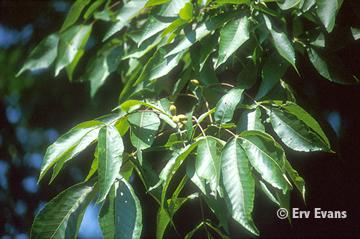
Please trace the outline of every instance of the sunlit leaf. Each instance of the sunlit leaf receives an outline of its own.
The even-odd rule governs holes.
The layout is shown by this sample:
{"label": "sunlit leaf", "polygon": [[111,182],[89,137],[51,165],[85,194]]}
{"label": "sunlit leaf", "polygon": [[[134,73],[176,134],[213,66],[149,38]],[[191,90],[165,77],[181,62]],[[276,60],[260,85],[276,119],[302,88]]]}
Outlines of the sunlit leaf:
{"label": "sunlit leaf", "polygon": [[65,67],[69,65],[75,58],[78,52],[84,48],[90,35],[92,29],[92,25],[77,25],[67,29],[67,30],[61,33],[60,36],[58,51],[58,55],[56,61],[55,72],[55,76]]}
{"label": "sunlit leaf", "polygon": [[273,26],[272,22],[268,16],[264,15],[265,22],[268,29],[269,30],[273,40],[273,43],[279,54],[286,60],[296,69],[296,58],[294,49],[292,45],[292,44],[288,38],[286,33],[279,30]]}
{"label": "sunlit leaf", "polygon": [[86,208],[94,196],[93,189],[94,191],[94,186],[92,186],[88,183],[80,183],[69,188],[62,192],[48,203],[45,206],[36,216],[30,234],[31,238],[48,239],[77,238],[77,234]]}
{"label": "sunlit leaf", "polygon": [[76,0],[70,9],[62,26],[60,30],[60,32],[65,30],[71,26],[77,21],[81,14],[81,13],[85,7],[89,4],[90,0]]}
{"label": "sunlit leaf", "polygon": [[216,67],[222,64],[243,44],[249,39],[249,22],[247,16],[243,16],[243,17],[233,20],[229,22],[222,28],[220,32],[219,51],[218,62],[217,60]]}
{"label": "sunlit leaf", "polygon": [[101,127],[103,123],[99,121],[89,121],[80,124],[73,128],[68,132],[55,141],[52,145],[49,146],[45,154],[41,169],[39,181],[43,178],[46,173],[54,164],[58,163],[63,164],[67,161],[73,158],[82,151],[93,142],[94,142]]}
{"label": "sunlit leaf", "polygon": [[255,192],[255,183],[247,156],[238,138],[232,138],[225,146],[221,154],[222,179],[224,186],[224,188],[229,200],[229,207],[232,217],[238,222],[255,235],[259,234],[257,229],[252,220],[252,214]]}
{"label": "sunlit leaf", "polygon": [[152,112],[136,112],[138,113],[133,113],[129,115],[128,120],[131,126],[131,131],[130,138],[132,143],[138,150],[142,150],[150,147],[154,140],[157,132],[160,125],[160,120],[156,113]]}
{"label": "sunlit leaf", "polygon": [[113,126],[106,126],[100,129],[98,139],[98,143],[97,150],[99,163],[98,170],[99,194],[98,199],[98,203],[104,200],[119,173],[121,165],[122,165],[124,148],[122,139],[117,129]]}
{"label": "sunlit leaf", "polygon": [[212,137],[206,137],[202,140],[201,140],[197,148],[197,153],[195,166],[196,170],[195,171],[197,176],[205,180],[209,183],[213,194],[216,195],[220,181],[221,162],[220,157],[220,148],[217,140]]}
{"label": "sunlit leaf", "polygon": [[41,41],[32,51],[26,60],[23,66],[19,72],[17,73],[17,77],[18,76],[26,70],[31,70],[33,71],[42,69],[47,68],[54,62],[57,55],[57,51],[59,39],[59,35],[55,33],[48,36]]}
{"label": "sunlit leaf", "polygon": [[140,12],[146,4],[147,0],[132,0],[126,3],[125,3],[123,7],[115,14],[116,22],[116,23],[112,25],[106,33],[103,40],[104,41],[106,40],[118,32],[122,30],[122,28],[126,26],[132,18],[136,17]]}
{"label": "sunlit leaf", "polygon": [[130,184],[123,179],[119,179],[113,186],[100,211],[99,219],[101,228],[104,238],[125,239],[139,239],[141,236],[142,226],[143,228],[142,219],[142,211],[139,200]]}
{"label": "sunlit leaf", "polygon": [[216,107],[216,110],[214,116],[215,120],[219,122],[220,123],[226,123],[231,121],[233,117],[236,107],[242,99],[243,89],[235,88],[233,89],[232,89],[223,96],[218,103]]}
{"label": "sunlit leaf", "polygon": [[269,113],[271,123],[275,131],[280,138],[284,144],[293,149],[299,151],[330,151],[330,145],[328,140],[325,134],[316,120],[299,106],[292,102],[288,102],[285,104],[280,104],[276,107],[272,107]]}
{"label": "sunlit leaf", "polygon": [[257,131],[245,131],[240,134],[241,147],[242,146],[250,162],[254,169],[259,172],[263,179],[269,183],[274,187],[280,189],[284,192],[288,191],[291,187],[285,175],[285,160],[286,162],[285,154],[283,150],[279,144],[269,135],[263,132]]}

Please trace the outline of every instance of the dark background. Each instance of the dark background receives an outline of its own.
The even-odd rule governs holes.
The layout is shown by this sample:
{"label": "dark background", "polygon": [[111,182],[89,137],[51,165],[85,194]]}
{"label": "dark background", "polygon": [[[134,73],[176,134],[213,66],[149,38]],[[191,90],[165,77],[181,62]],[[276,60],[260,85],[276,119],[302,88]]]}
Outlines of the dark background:
{"label": "dark background", "polygon": [[[61,175],[49,187],[45,181],[37,185],[36,182],[43,154],[47,146],[63,133],[77,123],[96,117],[108,112],[116,105],[119,88],[119,80],[115,77],[109,80],[94,99],[89,98],[89,88],[87,84],[69,83],[64,73],[55,79],[50,71],[45,71],[14,77],[29,50],[45,36],[60,28],[69,5],[69,1],[48,1],[18,0],[0,1],[0,210],[0,238],[27,238],[34,215],[46,202],[65,188],[82,179],[88,170],[92,152],[82,154],[71,166],[67,166]],[[346,210],[348,217],[344,219],[294,219],[291,224],[286,220],[281,220],[276,217],[277,208],[268,201],[261,192],[257,193],[255,205],[254,218],[263,238],[353,238],[360,237],[359,189],[360,155],[360,87],[338,85],[321,78],[308,62],[299,58],[298,67],[301,71],[301,77],[291,73],[285,78],[298,94],[298,103],[318,119],[329,135],[337,154],[314,153],[308,154],[295,153],[288,150],[286,154],[293,165],[305,179],[307,184],[307,200],[305,205],[295,191],[292,196],[292,207],[313,211],[317,207],[327,210]],[[346,36],[339,31],[333,41],[334,48],[339,48],[338,57],[354,75],[360,77],[360,45],[356,42],[350,42],[346,47],[338,47]],[[180,233],[188,231],[197,223],[199,207],[198,203],[190,203],[175,218]],[[98,208],[93,204],[86,213],[79,237],[86,238],[96,238],[100,231],[96,222]],[[360,26],[360,22],[352,1],[345,1],[337,23],[342,26]],[[144,194],[140,184],[137,193],[145,200],[144,237],[150,233],[155,221],[155,203]],[[233,223],[231,229],[234,238],[250,237],[240,226]]]}

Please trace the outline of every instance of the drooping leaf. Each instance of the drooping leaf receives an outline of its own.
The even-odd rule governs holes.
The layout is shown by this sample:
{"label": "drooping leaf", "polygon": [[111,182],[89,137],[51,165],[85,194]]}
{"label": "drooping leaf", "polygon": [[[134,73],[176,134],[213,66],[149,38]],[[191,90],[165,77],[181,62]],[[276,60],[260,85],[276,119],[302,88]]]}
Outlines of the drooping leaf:
{"label": "drooping leaf", "polygon": [[59,38],[58,34],[55,33],[48,36],[41,41],[32,51],[26,60],[23,66],[17,74],[17,76],[18,76],[26,70],[33,70],[31,71],[43,69],[49,67],[54,61],[57,55],[57,50],[58,46]]}
{"label": "drooping leaf", "polygon": [[178,151],[174,151],[169,160],[160,173],[160,177],[161,183],[165,184],[163,186],[161,198],[162,205],[164,204],[167,191],[168,188],[171,182],[173,175],[175,174],[182,164],[190,154],[197,146],[201,140],[197,140],[197,141],[185,147]]}
{"label": "drooping leaf", "polygon": [[234,16],[230,13],[227,14],[224,14],[211,18],[207,21],[198,26],[196,29],[185,33],[185,37],[178,43],[176,47],[169,52],[166,56],[170,56],[181,52],[187,49],[193,45],[194,43],[199,41],[203,38],[211,33]]}
{"label": "drooping leaf", "polygon": [[266,25],[272,37],[274,45],[280,55],[287,61],[296,69],[296,58],[294,49],[292,45],[292,44],[288,38],[286,33],[279,30],[273,26],[272,22],[268,16],[264,15],[263,14],[265,21]]}
{"label": "drooping leaf", "polygon": [[180,18],[186,21],[190,21],[192,19],[193,15],[193,4],[192,6],[191,2],[187,2],[184,6],[179,12],[179,14]]}
{"label": "drooping leaf", "polygon": [[172,0],[162,6],[161,7],[159,11],[156,11],[152,14],[150,16],[144,26],[139,40],[138,43],[139,46],[146,40],[163,30],[167,28],[176,18],[179,12],[184,6],[186,4],[187,0]]}
{"label": "drooping leaf", "polygon": [[244,89],[249,89],[252,87],[253,87],[257,80],[258,76],[258,68],[254,61],[249,59],[246,59],[243,67],[237,77],[238,87]]}
{"label": "drooping leaf", "polygon": [[253,208],[255,192],[255,183],[252,174],[247,156],[243,148],[242,147],[238,138],[232,138],[225,146],[221,154],[222,179],[225,191],[228,197],[230,211],[233,218],[251,232],[257,236],[259,233],[253,221],[251,216]]}
{"label": "drooping leaf", "polygon": [[289,65],[276,53],[268,57],[265,62],[262,71],[262,80],[258,91],[256,95],[256,99],[260,99],[267,95],[274,87],[277,83],[279,83],[281,78],[283,77],[287,70]]}
{"label": "drooping leaf", "polygon": [[284,144],[293,149],[299,151],[330,151],[331,146],[325,134],[316,120],[299,106],[292,102],[288,102],[285,104],[279,104],[278,106],[272,107],[268,113],[270,117],[270,121],[274,130]]}
{"label": "drooping leaf", "polygon": [[101,50],[97,56],[90,61],[82,78],[85,81],[90,81],[90,96],[94,97],[99,88],[103,85],[108,76],[112,73],[116,71],[116,70],[119,65],[123,55],[123,51],[122,46],[114,46],[107,49]]}
{"label": "drooping leaf", "polygon": [[82,151],[96,139],[99,130],[103,123],[99,121],[88,121],[78,125],[62,136],[49,146],[45,154],[40,173],[39,180],[40,181],[46,173],[53,165],[58,163],[63,164],[67,161],[73,158]]}
{"label": "drooping leaf", "polygon": [[144,67],[142,72],[138,79],[136,80],[135,85],[136,85],[144,81],[147,82],[151,82],[154,80],[166,75],[173,69],[177,66],[183,54],[175,54],[168,56],[167,57],[168,47],[170,46],[164,46],[166,47],[159,48],[156,52],[150,59]]}
{"label": "drooping leaf", "polygon": [[95,11],[106,1],[104,0],[97,0],[91,4],[88,8],[84,14],[84,19],[87,20],[94,12]]}
{"label": "drooping leaf", "polygon": [[103,40],[104,41],[106,40],[118,32],[122,30],[122,28],[126,26],[130,21],[132,19],[138,15],[145,5],[147,1],[148,0],[131,0],[124,4],[124,6],[117,12],[115,17],[116,19],[116,23],[112,25],[106,33]]}
{"label": "drooping leaf", "polygon": [[359,81],[348,74],[347,70],[343,68],[342,62],[336,57],[331,57],[333,58],[328,57],[327,59],[319,53],[313,48],[309,48],[308,51],[308,55],[309,59],[319,74],[330,81],[340,84],[356,84],[360,83]]}
{"label": "drooping leaf", "polygon": [[301,0],[285,0],[283,1],[277,2],[278,6],[283,10],[286,10],[299,6],[299,4],[303,1]]}
{"label": "drooping leaf", "polygon": [[58,55],[56,61],[55,72],[55,76],[65,67],[69,65],[75,58],[78,52],[84,48],[90,35],[92,29],[92,25],[76,25],[69,28],[65,31],[60,34],[60,37],[58,51]]}
{"label": "drooping leaf", "polygon": [[139,200],[130,184],[123,179],[119,179],[113,186],[100,211],[99,219],[101,228],[104,238],[115,239],[138,239],[141,237],[142,225],[142,213],[141,206]]}
{"label": "drooping leaf", "polygon": [[221,98],[217,104],[216,109],[214,116],[215,120],[220,123],[226,123],[231,121],[233,117],[235,109],[241,100],[242,99],[242,95],[244,90],[239,88],[236,88],[232,89],[228,92]]}
{"label": "drooping leaf", "polygon": [[168,207],[167,205],[168,210],[167,211],[164,207],[160,207],[160,208],[157,215],[157,219],[156,238],[158,239],[162,239],[168,226],[172,220],[172,219],[177,211],[187,202],[197,197],[197,194],[193,194],[186,197],[172,198],[167,201]]}
{"label": "drooping leaf", "polygon": [[269,135],[263,132],[257,131],[245,131],[240,134],[241,145],[245,151],[248,158],[251,164],[257,172],[259,172],[263,179],[269,183],[274,187],[280,189],[284,192],[288,191],[291,186],[288,181],[285,175],[285,162],[286,158],[283,150],[279,144]]}
{"label": "drooping leaf", "polygon": [[142,150],[150,147],[154,141],[155,137],[160,125],[160,120],[156,113],[152,112],[137,112],[129,115],[128,120],[131,126],[131,131],[130,138],[132,143],[138,150]]}
{"label": "drooping leaf", "polygon": [[122,162],[124,148],[122,139],[119,133],[115,127],[109,125],[102,128],[99,133],[98,140],[98,144],[97,148],[99,161],[98,171],[99,193],[98,199],[98,203],[104,200],[119,173]]}
{"label": "drooping leaf", "polygon": [[289,177],[295,186],[301,194],[302,197],[305,203],[306,190],[305,186],[305,182],[304,180],[299,174],[291,165],[286,159],[285,166],[286,170]]}
{"label": "drooping leaf", "polygon": [[93,192],[94,188],[90,183],[80,183],[69,188],[62,192],[48,203],[45,206],[35,217],[30,234],[31,238],[42,239],[48,239],[77,238],[77,234],[86,208],[94,196]]}
{"label": "drooping leaf", "polygon": [[218,60],[215,67],[217,67],[224,63],[235,51],[249,39],[249,22],[247,16],[244,16],[237,19],[235,19],[229,22],[221,29],[220,34],[219,49],[219,53]]}
{"label": "drooping leaf", "polygon": [[218,5],[229,4],[246,4],[250,2],[250,0],[216,0],[216,2]]}
{"label": "drooping leaf", "polygon": [[196,170],[195,171],[197,176],[205,180],[210,186],[212,193],[216,196],[220,181],[221,163],[219,145],[217,140],[212,137],[208,136],[201,140],[197,148],[197,153],[195,166]]}
{"label": "drooping leaf", "polygon": [[318,0],[303,0],[303,4],[302,4],[301,8],[304,13],[308,11],[314,6],[316,5],[316,1]]}
{"label": "drooping leaf", "polygon": [[171,0],[148,0],[146,4],[146,7],[151,7],[163,4],[168,2]]}
{"label": "drooping leaf", "polygon": [[328,32],[332,32],[333,29],[335,25],[336,16],[338,11],[340,8],[343,1],[341,0],[318,0],[316,1],[317,5],[317,14],[322,23]]}
{"label": "drooping leaf", "polygon": [[360,29],[359,28],[351,27],[351,32],[354,39],[355,40],[359,40],[360,38]]}
{"label": "drooping leaf", "polygon": [[87,176],[86,177],[84,181],[86,182],[87,181],[95,174],[98,169],[99,162],[98,157],[98,152],[97,147],[94,154],[94,158],[90,167],[90,169]]}
{"label": "drooping leaf", "polygon": [[[228,234],[229,232],[229,223],[228,223],[231,218],[231,214],[228,212],[227,207],[226,201],[223,197],[223,195],[219,195],[221,194],[215,196],[208,193],[206,193],[206,194],[203,198],[210,209],[215,215],[217,218],[219,222],[219,226],[221,226]],[[220,188],[222,192],[222,190],[224,186],[222,184]],[[224,194],[223,191],[222,194]]]}
{"label": "drooping leaf", "polygon": [[60,30],[60,32],[64,31],[65,30],[71,26],[77,21],[81,14],[81,13],[85,7],[89,4],[90,0],[76,0],[70,9],[62,26]]}
{"label": "drooping leaf", "polygon": [[263,123],[262,122],[261,116],[262,116],[261,110],[257,107],[256,109],[248,111],[243,112],[241,116],[240,120],[237,126],[237,132],[241,132],[247,130],[255,130],[265,132],[265,127]]}

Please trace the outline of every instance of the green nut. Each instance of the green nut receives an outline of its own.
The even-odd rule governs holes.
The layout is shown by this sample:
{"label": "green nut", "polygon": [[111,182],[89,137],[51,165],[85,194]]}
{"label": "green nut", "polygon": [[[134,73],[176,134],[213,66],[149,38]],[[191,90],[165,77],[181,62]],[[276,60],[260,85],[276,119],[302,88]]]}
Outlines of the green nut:
{"label": "green nut", "polygon": [[193,85],[198,86],[200,84],[198,80],[194,79],[193,79],[190,81]]}
{"label": "green nut", "polygon": [[170,107],[170,111],[172,115],[176,115],[176,113],[177,109],[175,105],[171,105]]}

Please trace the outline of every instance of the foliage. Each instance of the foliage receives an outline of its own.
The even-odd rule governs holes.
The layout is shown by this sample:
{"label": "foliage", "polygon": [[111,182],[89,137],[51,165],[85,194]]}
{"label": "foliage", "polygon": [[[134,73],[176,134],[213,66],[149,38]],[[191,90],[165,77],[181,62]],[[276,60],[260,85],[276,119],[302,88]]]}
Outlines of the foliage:
{"label": "foliage", "polygon": [[[107,0],[78,0],[73,4],[61,29],[45,38],[31,53],[19,74],[27,70],[37,70],[55,65],[55,76],[65,69],[70,81],[85,56],[90,55],[86,69],[78,79],[90,82],[91,94],[94,98],[111,73],[120,76],[122,88],[118,105],[111,114],[79,124],[59,138],[46,152],[40,175],[40,181],[51,168],[53,181],[64,165],[92,144],[97,144],[89,174],[83,182],[66,190],[48,203],[35,219],[31,234],[33,238],[75,238],[86,206],[93,200],[102,205],[99,219],[105,238],[140,238],[142,228],[142,206],[131,183],[137,175],[143,183],[145,190],[158,204],[156,238],[163,238],[168,228],[175,227],[173,217],[186,202],[200,199],[217,216],[217,223],[204,217],[185,237],[189,238],[202,228],[226,239],[231,218],[255,235],[260,235],[252,216],[256,187],[281,207],[286,207],[292,189],[296,187],[305,201],[305,182],[287,160],[283,146],[290,150],[305,152],[319,151],[332,152],[330,143],[318,122],[296,102],[295,95],[285,80],[287,72],[302,73],[297,64],[299,57],[306,57],[323,78],[342,84],[357,84],[358,79],[342,70],[339,64],[334,68],[326,46],[326,38],[333,30],[343,0],[287,0],[283,1],[269,0],[198,1],[180,0],[135,0],[114,2]],[[98,25],[108,27],[101,40],[97,41],[97,54],[87,53],[87,42]],[[152,151],[163,151],[168,155],[166,160],[154,162],[147,154]],[[353,28],[353,38],[358,39],[358,30]],[[184,190],[192,185],[197,186],[195,191]]]}

